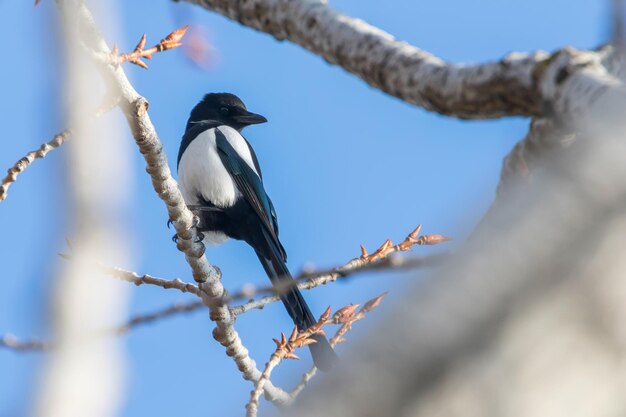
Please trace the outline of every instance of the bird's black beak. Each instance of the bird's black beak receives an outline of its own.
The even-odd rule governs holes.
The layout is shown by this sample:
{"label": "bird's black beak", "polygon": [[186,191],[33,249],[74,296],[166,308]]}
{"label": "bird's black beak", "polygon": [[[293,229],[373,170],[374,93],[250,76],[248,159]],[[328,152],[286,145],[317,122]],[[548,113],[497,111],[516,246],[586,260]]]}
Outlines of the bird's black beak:
{"label": "bird's black beak", "polygon": [[268,121],[264,116],[250,112],[246,112],[245,114],[237,115],[233,117],[234,121],[243,125],[250,125],[264,123]]}

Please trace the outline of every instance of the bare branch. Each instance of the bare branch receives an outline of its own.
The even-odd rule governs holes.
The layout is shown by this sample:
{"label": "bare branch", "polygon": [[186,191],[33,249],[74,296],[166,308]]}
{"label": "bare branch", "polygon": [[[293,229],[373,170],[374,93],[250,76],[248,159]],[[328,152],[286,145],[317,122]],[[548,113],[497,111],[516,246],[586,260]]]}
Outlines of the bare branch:
{"label": "bare branch", "polygon": [[268,382],[272,371],[285,357],[286,351],[277,346],[276,351],[272,354],[263,371],[260,378],[255,383],[254,388],[251,392],[251,397],[249,401],[246,405],[246,417],[253,417],[257,416],[259,402],[259,398],[262,393],[266,383]]}
{"label": "bare branch", "polygon": [[[31,165],[34,160],[43,158],[51,151],[59,147],[68,140],[73,133],[73,129],[69,128],[57,134],[48,142],[41,145],[39,149],[30,152],[14,164],[14,166],[8,169],[7,176],[2,181],[0,185],[0,202],[6,199],[8,195],[8,188],[16,181],[18,176],[27,168]],[[94,114],[93,121],[105,113],[109,111],[117,105],[117,101],[107,97],[99,110]]]}
{"label": "bare branch", "polygon": [[123,158],[112,163],[107,157],[125,152],[122,125],[113,120],[104,127],[96,124],[91,109],[98,104],[94,101],[93,88],[99,76],[83,57],[73,32],[76,8],[64,8],[59,14],[62,39],[66,88],[64,96],[71,105],[67,109],[68,124],[80,140],[71,141],[65,161],[67,168],[66,182],[68,219],[76,245],[75,262],[63,264],[51,295],[50,308],[46,317],[49,321],[55,345],[38,376],[37,393],[31,399],[32,414],[39,417],[58,416],[100,416],[113,415],[120,404],[125,371],[124,351],[117,340],[94,339],[88,343],[81,343],[105,323],[121,318],[128,288],[98,277],[105,275],[92,266],[97,256],[115,264],[125,262],[129,252],[126,247],[126,230],[119,221],[126,197],[128,161]]}
{"label": "bare branch", "polygon": [[124,281],[130,282],[138,286],[145,284],[157,286],[166,289],[176,289],[184,293],[190,293],[195,295],[201,297],[200,290],[196,285],[182,281],[180,278],[169,280],[152,276],[148,274],[139,275],[135,272],[116,267],[110,267],[99,264],[99,268],[104,272],[114,277]]}
{"label": "bare branch", "polygon": [[290,1],[286,0],[251,0],[244,2],[234,2],[226,0],[185,0],[221,14],[252,28],[269,34],[280,40],[289,40],[322,57],[329,63],[338,65],[362,79],[372,86],[408,102],[442,114],[463,118],[492,118],[510,115],[539,115],[542,109],[536,81],[532,78],[535,67],[550,56],[544,52],[529,54],[512,54],[500,61],[474,66],[449,64],[434,55],[397,40],[391,35],[358,19],[346,16],[331,8],[324,2],[313,0]]}
{"label": "bare branch", "polygon": [[469,119],[484,119],[518,115],[538,117],[555,112],[574,121],[586,113],[597,99],[619,84],[599,63],[603,55],[602,51],[578,51],[567,47],[552,54],[541,51],[533,53],[512,53],[498,61],[475,65],[451,64],[429,53],[396,39],[391,35],[360,20],[343,15],[320,0],[249,0],[241,3],[224,0],[185,0],[209,10],[214,11],[249,27],[269,34],[280,40],[289,40],[354,74],[369,84],[405,101],[444,115]]}
{"label": "bare branch", "polygon": [[[264,385],[269,379],[272,371],[284,358],[299,359],[294,353],[297,348],[316,342],[311,336],[322,331],[322,327],[331,324],[343,324],[329,342],[332,347],[347,340],[342,336],[350,330],[353,323],[363,319],[366,313],[376,308],[387,294],[383,294],[370,300],[355,314],[358,304],[351,304],[338,310],[331,316],[329,306],[315,324],[306,331],[300,333],[295,326],[288,340],[282,332],[280,340],[273,339],[277,347],[267,363],[260,379],[255,383],[255,387],[246,406],[247,412],[247,417],[256,417],[258,410],[259,400]],[[316,368],[314,367],[302,377],[305,382],[301,382],[290,394],[292,401],[315,374]]]}
{"label": "bare branch", "polygon": [[282,360],[286,358],[291,359],[300,359],[294,353],[297,348],[317,342],[311,336],[319,332],[325,323],[324,319],[320,318],[314,330],[310,330],[305,332],[299,333],[295,325],[289,340],[284,333],[281,333],[281,340],[273,339],[277,347],[267,363],[261,376],[256,382],[250,396],[250,400],[246,405],[247,417],[255,417],[258,411],[259,399],[263,391],[264,386],[269,380],[271,373],[275,367],[279,365]]}
{"label": "bare branch", "polygon": [[530,180],[532,174],[538,167],[542,165],[541,162],[550,156],[550,152],[561,150],[571,145],[576,138],[576,133],[551,119],[542,118],[532,120],[529,131],[525,138],[516,144],[512,151],[504,159],[497,191],[499,197],[508,190],[512,189],[516,185],[525,180]]}
{"label": "bare branch", "polygon": [[32,151],[27,154],[17,162],[8,170],[7,175],[2,181],[0,188],[0,202],[7,198],[9,187],[16,181],[19,174],[20,174],[36,159],[44,158],[50,151],[59,147],[67,140],[72,133],[71,129],[66,129],[53,137],[50,141],[43,144],[39,149]]}
{"label": "bare branch", "polygon": [[53,345],[49,342],[44,341],[36,339],[24,340],[18,339],[16,336],[9,334],[0,337],[0,347],[8,348],[12,350],[24,352],[35,351],[49,350]]}
{"label": "bare branch", "polygon": [[[218,268],[210,264],[204,255],[204,247],[198,239],[194,224],[194,216],[186,206],[176,181],[172,178],[163,146],[147,113],[148,102],[137,93],[128,80],[121,67],[102,65],[102,70],[111,87],[121,97],[120,105],[126,117],[134,138],[146,162],[146,169],[151,177],[155,191],[165,204],[170,218],[173,222],[179,239],[177,245],[178,249],[183,252],[192,270],[194,279],[198,282],[202,299],[209,308],[212,320],[217,324],[212,336],[225,347],[228,354],[234,361],[246,380],[257,380],[262,376],[234,328],[234,317],[224,303],[226,292],[221,282],[221,274]],[[110,54],[110,50],[100,34],[90,12],[81,0],[67,0],[61,4],[67,7],[75,7],[81,15],[76,25],[83,28],[83,34],[91,40],[87,44],[92,45],[96,54]],[[266,398],[277,403],[285,403],[288,399],[287,393],[268,382],[264,388]]]}
{"label": "bare branch", "polygon": [[[125,335],[132,329],[140,325],[148,324],[164,318],[170,317],[177,314],[192,312],[204,306],[203,301],[198,300],[188,303],[177,303],[166,308],[160,309],[151,313],[146,313],[132,317],[125,324],[115,327],[93,332],[93,337],[108,337],[116,335]],[[45,341],[37,339],[22,340],[11,334],[0,336],[0,347],[4,347],[16,351],[47,351],[55,348],[56,344],[54,341]]]}
{"label": "bare branch", "polygon": [[[146,324],[175,315],[193,312],[206,306],[200,299],[188,302],[180,302],[150,313],[146,313],[133,317],[126,323],[114,328],[103,330],[97,334],[108,335],[125,334],[138,325]],[[135,272],[116,267],[110,267],[97,264],[100,270],[117,278],[138,285],[148,284],[167,289],[176,289],[184,293],[191,293],[200,297],[199,288],[192,283],[183,282],[180,278],[168,279],[160,278],[147,274],[140,275]],[[337,279],[349,277],[359,272],[403,268],[430,267],[440,264],[446,255],[433,255],[426,257],[414,257],[410,258],[396,257],[389,257],[349,270],[344,271]],[[271,302],[278,301],[277,289],[271,285],[257,288],[248,285],[228,296],[228,302],[252,297],[257,294],[269,293],[274,295],[268,300],[262,299],[258,301],[258,309]],[[0,345],[11,348],[15,345],[17,350],[42,350],[54,345],[54,343],[35,339],[27,341],[22,341],[9,334],[4,336],[8,342]],[[316,280],[321,277],[331,278],[331,272],[339,269],[338,267],[328,271],[304,273],[297,277],[299,289],[307,290],[322,285]],[[254,308],[251,301],[247,310]],[[318,284],[313,285],[307,281],[312,280]],[[71,259],[71,257],[64,255],[67,259]],[[22,345],[27,347],[19,349]]]}
{"label": "bare branch", "polygon": [[[393,261],[387,261],[390,255],[397,252],[408,251],[415,245],[434,245],[450,240],[446,237],[441,235],[426,235],[418,236],[421,226],[420,225],[408,235],[403,242],[395,245],[389,240],[385,241],[375,252],[370,255],[362,245],[361,248],[361,256],[353,259],[342,266],[327,272],[315,275],[298,284],[298,288],[306,290],[310,289],[333,282],[342,277],[346,277],[351,274],[368,269],[382,269],[394,266]],[[231,312],[236,316],[253,309],[261,309],[266,305],[280,300],[279,295],[275,294],[245,303],[231,308]],[[413,262],[411,266],[424,265],[431,265],[440,261],[442,256],[433,256],[433,257],[419,259],[423,262]],[[282,289],[277,287],[274,291],[279,293]],[[403,263],[400,260],[398,264]]]}
{"label": "bare branch", "polygon": [[[361,320],[365,317],[365,314],[373,310],[379,306],[383,298],[387,296],[387,291],[379,296],[372,299],[365,303],[358,313],[354,315],[354,309],[359,306],[357,304],[352,310],[351,314],[342,317],[343,321],[339,318],[342,316],[335,313],[332,320],[343,324],[329,341],[333,348],[337,345],[346,341],[346,340],[343,336],[351,329],[354,322]],[[292,401],[296,399],[296,398],[309,382],[317,373],[317,368],[313,365],[307,372],[303,374],[301,380],[293,390],[289,392]]]}
{"label": "bare branch", "polygon": [[204,306],[203,301],[198,300],[188,303],[177,303],[167,308],[158,310],[152,313],[148,313],[136,316],[132,318],[125,324],[113,329],[108,333],[124,334],[128,333],[133,328],[139,325],[147,324],[168,317],[178,314],[192,312]]}
{"label": "bare branch", "polygon": [[118,48],[115,45],[109,57],[109,63],[118,66],[125,62],[129,62],[139,66],[145,69],[149,69],[146,63],[141,60],[141,58],[152,59],[153,53],[163,52],[167,50],[176,48],[182,45],[180,41],[187,31],[189,26],[185,26],[172,32],[153,47],[146,49],[144,49],[146,41],[146,36],[144,33],[132,53],[127,53],[119,54]]}

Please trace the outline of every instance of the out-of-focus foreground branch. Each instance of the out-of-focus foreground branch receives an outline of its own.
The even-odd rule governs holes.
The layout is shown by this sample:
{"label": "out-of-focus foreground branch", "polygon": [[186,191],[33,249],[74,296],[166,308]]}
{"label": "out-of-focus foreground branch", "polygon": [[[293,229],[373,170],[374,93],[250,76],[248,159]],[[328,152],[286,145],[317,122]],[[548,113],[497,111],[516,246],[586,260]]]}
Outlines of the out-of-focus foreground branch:
{"label": "out-of-focus foreground branch", "polygon": [[623,120],[624,99],[619,89],[610,93],[614,100],[597,102],[583,125],[569,126],[579,134],[576,142],[560,152],[547,155],[534,172],[534,180],[510,191],[452,262],[434,271],[432,278],[418,285],[393,307],[388,318],[370,331],[377,336],[368,343],[346,352],[349,362],[341,374],[331,375],[323,384],[301,395],[297,416],[335,415],[352,416],[408,415],[417,417],[434,415],[588,417],[619,415],[624,407],[626,340],[626,283],[623,279],[626,217],[626,150]]}
{"label": "out-of-focus foreground branch", "polygon": [[[94,266],[94,259],[101,259],[108,263],[127,262],[128,249],[125,245],[124,229],[120,223],[128,195],[126,179],[130,169],[120,124],[110,121],[104,129],[88,109],[97,108],[92,87],[99,77],[77,46],[70,24],[72,10],[64,14],[60,26],[65,59],[63,67],[66,72],[64,97],[68,97],[67,120],[78,140],[69,143],[67,157],[67,183],[68,203],[64,212],[71,227],[67,232],[76,244],[73,262],[62,265],[51,295],[49,321],[56,347],[47,357],[41,373],[36,396],[29,406],[33,415],[44,417],[108,416],[116,413],[121,401],[124,378],[124,363],[118,339],[96,339],[83,343],[93,332],[111,322],[117,322],[125,315],[126,293],[128,289],[104,278]],[[67,138],[69,131],[55,138],[50,146],[45,146],[33,157],[43,157],[50,149],[61,144]],[[111,164],[111,156],[115,156],[115,164]]]}

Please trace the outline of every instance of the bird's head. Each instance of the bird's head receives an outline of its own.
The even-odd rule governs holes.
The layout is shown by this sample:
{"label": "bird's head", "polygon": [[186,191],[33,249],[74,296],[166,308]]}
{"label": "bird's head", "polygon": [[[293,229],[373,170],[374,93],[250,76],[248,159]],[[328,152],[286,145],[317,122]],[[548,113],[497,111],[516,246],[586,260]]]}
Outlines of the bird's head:
{"label": "bird's head", "polygon": [[261,115],[249,112],[243,102],[235,95],[228,93],[212,93],[206,95],[193,109],[188,120],[187,129],[198,123],[205,121],[216,121],[240,131],[245,127],[249,125],[263,123],[267,122],[267,119]]}

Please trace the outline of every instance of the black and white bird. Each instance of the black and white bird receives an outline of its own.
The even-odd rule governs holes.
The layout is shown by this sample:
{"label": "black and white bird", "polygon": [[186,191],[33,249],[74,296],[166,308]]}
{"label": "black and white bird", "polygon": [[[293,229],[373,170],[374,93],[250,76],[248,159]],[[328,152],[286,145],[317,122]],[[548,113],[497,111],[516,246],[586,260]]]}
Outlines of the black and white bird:
{"label": "black and white bird", "polygon": [[[265,117],[248,111],[242,101],[236,95],[225,93],[213,93],[205,96],[193,109],[188,120],[178,155],[178,174],[180,187],[187,205],[193,207],[200,220],[198,230],[207,245],[221,244],[229,238],[245,241],[252,247],[273,284],[281,288],[281,300],[298,329],[302,331],[313,325],[316,321],[294,281],[286,265],[286,253],[278,237],[277,217],[272,202],[264,189],[261,171],[257,158],[250,144],[240,133],[246,126],[267,122]],[[316,343],[309,345],[315,365],[322,370],[330,369],[337,358],[324,335],[319,334],[315,336]]]}

